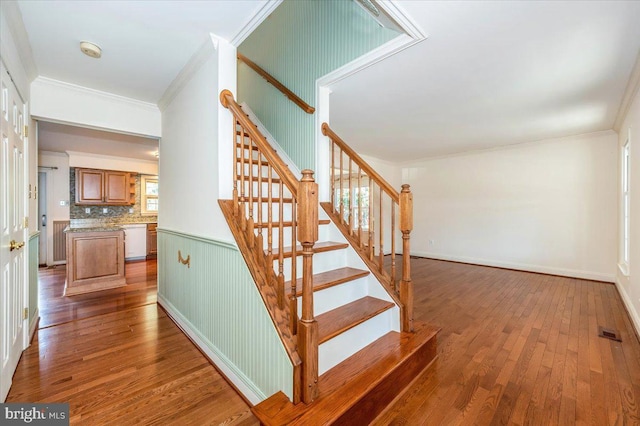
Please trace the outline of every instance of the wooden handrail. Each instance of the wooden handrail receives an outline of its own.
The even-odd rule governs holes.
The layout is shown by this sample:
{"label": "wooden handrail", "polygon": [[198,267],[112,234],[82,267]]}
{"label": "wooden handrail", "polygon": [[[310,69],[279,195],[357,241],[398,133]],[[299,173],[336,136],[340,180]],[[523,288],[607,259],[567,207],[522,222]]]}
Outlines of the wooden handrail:
{"label": "wooden handrail", "polygon": [[223,106],[231,110],[235,118],[242,126],[259,148],[265,158],[273,167],[281,179],[295,198],[297,198],[298,186],[298,181],[295,176],[287,166],[277,154],[273,148],[262,134],[257,129],[254,124],[250,121],[240,106],[235,100],[232,93],[227,88],[220,93],[220,100]]}
{"label": "wooden handrail", "polygon": [[[311,170],[303,170],[300,182],[237,103],[229,90],[223,90],[220,94],[220,101],[234,116],[233,182],[232,221],[242,243],[248,264],[255,262],[261,266],[260,276],[267,293],[275,294],[275,298],[267,297],[266,304],[277,326],[287,323],[286,329],[279,329],[280,336],[292,335],[297,338],[297,351],[302,359],[298,369],[294,363],[294,402],[311,403],[318,395],[318,327],[313,308],[313,248],[318,238],[318,187]],[[301,298],[302,316],[298,318],[297,280],[297,257],[302,256]],[[284,228],[288,223],[291,228],[291,247],[286,247]],[[288,295],[285,287],[285,268],[291,280],[291,289]],[[287,198],[291,204],[290,210],[285,208],[284,202]],[[285,265],[285,257],[291,257],[292,261]],[[303,246],[301,250],[297,248],[299,243]]]}
{"label": "wooden handrail", "polygon": [[333,131],[326,122],[322,124],[322,131],[323,135],[327,136],[340,147],[342,151],[348,155],[361,169],[364,172],[371,178],[397,203],[399,203],[399,193],[380,175]]}
{"label": "wooden handrail", "polygon": [[[322,123],[322,133],[331,139],[331,201],[325,205],[330,215],[338,227],[354,247],[356,251],[384,286],[400,308],[402,331],[413,332],[413,287],[410,270],[410,234],[413,228],[413,200],[409,185],[403,185],[400,193],[395,189],[332,130],[327,123]],[[400,283],[396,282],[396,232],[398,228],[402,234],[402,265]],[[367,229],[363,231],[363,198],[360,191],[363,187],[362,176],[368,177],[367,190]],[[387,234],[391,244],[390,271],[386,270],[384,243]],[[352,162],[356,165],[358,196],[354,196],[354,168]],[[345,169],[347,173],[348,187],[345,189]],[[396,208],[400,214],[396,229]],[[386,196],[392,202],[385,207]],[[354,217],[357,206],[357,227]],[[336,167],[339,167],[340,174],[336,177]]]}
{"label": "wooden handrail", "polygon": [[315,112],[315,108],[311,106],[299,97],[266,71],[265,70],[242,54],[238,53],[236,57],[247,65],[285,95],[289,99],[297,105],[304,111],[309,114],[313,114]]}

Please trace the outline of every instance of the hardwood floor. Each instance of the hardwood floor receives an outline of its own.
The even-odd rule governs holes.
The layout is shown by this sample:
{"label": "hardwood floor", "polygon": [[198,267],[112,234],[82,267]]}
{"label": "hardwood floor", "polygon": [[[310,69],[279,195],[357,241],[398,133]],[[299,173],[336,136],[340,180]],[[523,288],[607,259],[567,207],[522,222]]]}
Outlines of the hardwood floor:
{"label": "hardwood floor", "polygon": [[65,272],[65,266],[61,265],[54,268],[39,270],[39,304],[40,320],[39,327],[44,328],[83,318],[87,318],[107,313],[125,310],[130,308],[148,304],[155,304],[157,300],[156,296],[157,280],[157,260],[125,263],[126,286],[102,291],[77,295],[70,297],[63,297]]}
{"label": "hardwood floor", "polygon": [[245,402],[156,304],[156,261],[127,264],[126,273],[128,285],[121,288],[63,298],[64,268],[40,270],[41,327],[30,346],[23,354],[15,374],[7,402],[70,402],[70,424],[102,425],[167,424],[258,425]]}
{"label": "hardwood floor", "polygon": [[[377,425],[505,424],[536,425],[559,424],[625,425],[640,424],[640,345],[614,285],[605,283],[424,259],[411,259],[415,288],[415,318],[443,328],[439,336],[439,357],[434,368],[422,374],[405,393],[376,420]],[[622,343],[597,337],[599,325],[617,329],[621,333]]]}
{"label": "hardwood floor", "polygon": [[[424,259],[412,259],[416,319],[443,328],[438,337],[439,358],[431,369],[416,378],[412,385],[373,424],[377,425],[523,424],[540,425],[553,424],[640,425],[640,347],[616,289],[612,284]],[[133,263],[126,273],[141,287],[137,296],[115,292],[103,307],[90,297],[86,308],[80,301],[75,307],[59,302],[56,309],[41,299],[42,324],[60,324],[42,329],[19,363],[8,401],[65,401],[71,404],[72,424],[258,424],[245,403],[155,304],[155,292],[141,283],[155,280],[155,264],[149,263],[149,270]],[[622,343],[598,337],[598,325],[619,330]],[[63,281],[64,272],[44,270],[42,280]],[[54,291],[55,284],[42,284],[43,290]]]}

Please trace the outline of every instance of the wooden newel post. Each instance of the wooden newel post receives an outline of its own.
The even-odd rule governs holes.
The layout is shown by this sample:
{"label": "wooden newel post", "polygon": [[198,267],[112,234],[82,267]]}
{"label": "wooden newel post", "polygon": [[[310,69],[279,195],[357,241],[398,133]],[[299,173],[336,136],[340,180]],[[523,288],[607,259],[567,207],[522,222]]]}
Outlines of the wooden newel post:
{"label": "wooden newel post", "polygon": [[318,395],[318,325],[313,314],[313,284],[312,280],[313,262],[313,247],[318,238],[318,186],[313,179],[313,171],[307,169],[302,171],[303,176],[298,186],[297,233],[297,239],[302,245],[303,266],[302,277],[302,312],[298,330],[298,345],[302,360],[302,400],[306,403],[312,402]]}
{"label": "wooden newel post", "polygon": [[402,331],[407,332],[413,332],[413,303],[414,305],[413,285],[410,273],[410,233],[413,228],[413,197],[408,184],[403,184],[399,197],[400,227],[403,242],[402,261],[402,278],[400,284],[400,299],[403,305],[402,320]]}

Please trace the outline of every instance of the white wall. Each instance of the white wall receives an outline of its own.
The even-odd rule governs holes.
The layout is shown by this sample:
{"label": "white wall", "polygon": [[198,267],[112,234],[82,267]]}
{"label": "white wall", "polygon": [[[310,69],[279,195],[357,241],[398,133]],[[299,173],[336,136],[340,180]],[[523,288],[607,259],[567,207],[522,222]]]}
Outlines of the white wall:
{"label": "white wall", "polygon": [[[630,196],[631,200],[630,207],[630,258],[628,274],[624,274],[619,268],[617,271],[616,282],[618,289],[634,323],[636,330],[640,335],[640,91],[636,91],[636,95],[627,113],[620,130],[618,140],[619,144],[618,159],[621,159],[622,147],[630,135],[630,157],[631,163],[630,172]],[[618,233],[619,237],[618,252],[621,260],[622,244],[622,233],[620,228]],[[618,218],[622,218],[622,208],[621,204]],[[620,176],[621,167],[617,175]],[[618,183],[618,192],[621,187]],[[616,182],[621,182],[620,178]]]}
{"label": "white wall", "polygon": [[[53,264],[53,221],[62,221],[69,220],[70,179],[69,172],[69,159],[67,155],[63,153],[40,151],[38,159],[38,165],[45,167],[57,167],[58,170],[40,169],[47,174],[47,217],[46,236],[41,234],[40,238],[46,238],[47,242],[47,259],[40,259],[40,263]],[[39,192],[39,196],[43,195],[40,187]],[[64,206],[59,205],[61,201],[65,202]]]}
{"label": "white wall", "polygon": [[156,105],[63,82],[43,77],[37,77],[31,85],[31,113],[36,118],[48,121],[58,122],[100,129],[104,129],[145,136],[161,137],[161,113]]}
{"label": "white wall", "polygon": [[411,237],[412,253],[437,258],[614,282],[616,258],[617,198],[617,136],[612,130],[488,151],[470,153],[413,164],[403,169],[403,180],[411,185],[414,196],[414,230]]}
{"label": "white wall", "polygon": [[[197,66],[190,67],[189,75],[184,75],[179,91],[173,95],[162,111],[162,138],[160,142],[159,177],[161,182],[160,196],[163,201],[159,213],[159,227],[185,233],[232,242],[233,238],[217,202],[221,195],[221,179],[229,179],[227,187],[231,190],[233,127],[229,112],[220,108],[219,92],[226,87],[235,92],[235,49],[223,40],[211,39],[196,56]],[[226,67],[232,67],[234,71],[219,71]]]}

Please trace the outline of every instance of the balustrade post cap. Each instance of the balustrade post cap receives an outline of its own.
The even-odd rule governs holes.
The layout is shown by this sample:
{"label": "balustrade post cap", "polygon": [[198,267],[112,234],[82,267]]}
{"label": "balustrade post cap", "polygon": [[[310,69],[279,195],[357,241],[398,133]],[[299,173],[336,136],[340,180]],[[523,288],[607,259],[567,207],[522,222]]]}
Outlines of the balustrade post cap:
{"label": "balustrade post cap", "polygon": [[400,192],[407,193],[405,192],[410,192],[410,185],[408,184],[402,184],[402,191]]}
{"label": "balustrade post cap", "polygon": [[221,103],[224,107],[228,107],[228,103],[227,96],[231,96],[232,100],[233,98],[233,94],[230,90],[226,89],[225,89],[220,92],[220,99]]}
{"label": "balustrade post cap", "polygon": [[314,181],[313,174],[314,174],[313,170],[307,169],[305,169],[301,172],[303,176],[301,180],[301,181],[308,182],[312,182]]}

